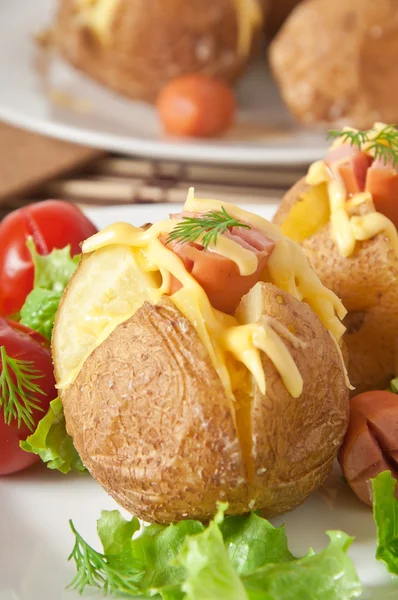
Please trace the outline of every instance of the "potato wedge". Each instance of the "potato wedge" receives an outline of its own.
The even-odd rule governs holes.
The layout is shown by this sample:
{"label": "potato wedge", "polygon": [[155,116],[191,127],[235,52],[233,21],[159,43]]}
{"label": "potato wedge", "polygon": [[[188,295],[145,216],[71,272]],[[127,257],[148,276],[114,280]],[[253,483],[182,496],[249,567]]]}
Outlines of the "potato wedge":
{"label": "potato wedge", "polygon": [[[85,465],[110,495],[130,512],[146,520],[166,523],[186,518],[208,519],[214,514],[217,501],[228,501],[230,515],[261,509],[268,516],[294,508],[319,486],[330,470],[348,424],[348,394],[339,353],[331,336],[308,306],[270,284],[262,283],[256,285],[242,301],[237,313],[238,320],[242,323],[267,317],[273,322],[285,326],[302,344],[298,347],[291,335],[286,335],[284,342],[293,355],[304,381],[303,394],[295,400],[288,394],[279,374],[270,360],[263,355],[267,386],[265,395],[261,394],[249,376],[244,380],[235,401],[226,395],[224,388],[196,331],[168,297],[163,297],[155,306],[143,298],[141,307],[112,331],[87,357],[73,383],[61,392],[68,430]],[[63,341],[70,335],[68,313],[72,310],[75,323],[81,323],[81,317],[73,299],[74,287],[87,286],[88,279],[79,277],[79,270],[84,270],[84,262],[71,282],[59,312],[53,338],[53,347],[57,374],[68,350]],[[90,279],[94,296],[97,283]]]}
{"label": "potato wedge", "polygon": [[[324,284],[340,297],[348,312],[344,322],[347,328],[344,340],[349,354],[348,371],[351,382],[357,393],[373,389],[386,389],[392,377],[398,373],[398,257],[388,238],[382,233],[366,241],[358,242],[354,253],[348,258],[343,257],[339,251],[332,236],[330,223],[323,225],[305,240],[300,240],[311,265]],[[322,191],[318,195],[315,188],[309,188],[304,179],[299,182],[286,194],[273,220],[283,228],[294,230],[294,207],[306,200],[310,192],[313,203],[322,202]],[[374,203],[370,200],[351,210],[350,215],[361,215],[374,211]],[[312,208],[309,203],[306,207],[311,214]]]}

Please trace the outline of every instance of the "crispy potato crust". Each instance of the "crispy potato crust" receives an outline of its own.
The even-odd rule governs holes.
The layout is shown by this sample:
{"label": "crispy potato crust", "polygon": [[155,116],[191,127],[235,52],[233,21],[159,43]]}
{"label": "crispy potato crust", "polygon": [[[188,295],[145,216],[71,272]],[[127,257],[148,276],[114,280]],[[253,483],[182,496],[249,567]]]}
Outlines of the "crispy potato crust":
{"label": "crispy potato crust", "polygon": [[102,83],[129,97],[151,101],[155,100],[159,92],[168,81],[182,74],[197,72],[213,75],[232,83],[242,74],[248,59],[242,59],[237,52],[238,31],[235,4],[233,0],[153,0],[121,0],[112,26],[110,43],[103,45],[87,28],[77,24],[74,13],[74,0],[60,0],[57,22],[57,43],[64,57],[75,66]]}
{"label": "crispy potato crust", "polygon": [[[312,266],[324,284],[340,297],[348,312],[345,322],[347,329],[344,339],[349,355],[348,370],[351,382],[357,393],[373,389],[386,389],[390,380],[398,371],[398,258],[386,235],[380,234],[365,242],[358,242],[352,256],[345,258],[341,255],[332,237],[330,223],[308,239],[303,242],[302,246]],[[289,213],[290,209],[309,188],[304,179],[299,182],[286,194],[274,219],[275,223],[281,225]],[[375,209],[372,202],[362,204],[353,214],[365,214]]]}
{"label": "crispy potato crust", "polygon": [[[243,300],[238,312],[243,312],[253,293],[261,304],[261,313],[281,322],[308,344],[305,350],[296,348],[289,339],[285,340],[304,378],[304,392],[298,400],[291,398],[271,362],[265,355],[263,361],[267,382],[265,397],[257,390],[247,407],[237,411],[225,394],[220,380],[196,331],[169,299],[164,297],[155,307],[146,302],[132,318],[120,325],[88,358],[76,380],[62,395],[67,426],[82,460],[99,483],[127,510],[146,520],[166,523],[188,517],[208,520],[214,514],[217,501],[229,501],[229,514],[239,514],[254,509],[263,509],[266,516],[293,509],[321,484],[331,467],[348,425],[348,394],[338,353],[332,338],[309,307],[270,284],[258,284]],[[248,447],[253,457],[248,457]]]}
{"label": "crispy potato crust", "polygon": [[247,493],[247,478],[230,403],[225,396],[223,387],[194,328],[168,299],[164,298],[156,307],[147,303],[130,319],[118,327],[109,338],[92,353],[75,382],[63,396],[67,426],[82,460],[101,485],[123,506],[132,513],[148,521],[168,522],[185,518],[208,518],[214,514],[217,500],[228,499],[234,507],[234,512],[245,512]]}
{"label": "crispy potato crust", "polygon": [[395,100],[398,89],[398,73],[396,67],[398,52],[398,6],[396,0],[309,0],[299,5],[287,20],[270,48],[270,63],[281,90],[285,102],[294,115],[302,122],[345,122],[352,127],[363,128],[371,127],[376,120],[394,124],[398,119],[398,108]]}

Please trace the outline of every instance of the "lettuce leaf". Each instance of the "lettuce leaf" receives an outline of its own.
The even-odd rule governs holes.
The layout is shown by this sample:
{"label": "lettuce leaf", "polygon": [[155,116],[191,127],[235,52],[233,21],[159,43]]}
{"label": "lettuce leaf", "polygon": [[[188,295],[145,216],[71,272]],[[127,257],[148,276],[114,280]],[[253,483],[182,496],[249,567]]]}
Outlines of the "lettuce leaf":
{"label": "lettuce leaf", "polygon": [[347,554],[348,548],[354,540],[341,531],[328,532],[330,542],[329,546],[318,554],[310,553],[304,558],[275,565],[266,565],[243,579],[249,600],[346,600],[359,597],[363,591],[354,566]]}
{"label": "lettuce leaf", "polygon": [[43,256],[38,253],[32,238],[28,238],[27,245],[32,257],[34,268],[34,288],[27,297],[21,310],[20,317],[21,323],[39,332],[50,340],[57,310],[64,290],[77,267],[81,256],[70,257],[70,246],[60,249],[54,249],[50,254]]}
{"label": "lettuce leaf", "polygon": [[377,528],[378,545],[376,555],[377,559],[384,562],[389,572],[398,575],[398,501],[395,497],[395,491],[397,482],[392,476],[390,471],[386,471],[379,474],[372,482],[374,501],[374,518]]}
{"label": "lettuce leaf", "polygon": [[223,518],[223,513],[219,511],[215,518],[203,532],[186,538],[177,559],[186,571],[185,579],[182,583],[181,588],[186,594],[187,599],[194,600],[206,600],[213,598],[219,600],[247,600],[247,595],[241,579],[231,563],[219,525]]}
{"label": "lettuce leaf", "polygon": [[80,255],[76,255],[75,257],[71,257],[70,249],[70,245],[60,249],[53,249],[51,253],[47,255],[40,255],[37,251],[33,240],[30,236],[26,243],[31,255],[34,266],[34,288],[41,288],[53,291],[63,292],[65,288],[76,269],[80,261]]}
{"label": "lettuce leaf", "polygon": [[66,474],[72,470],[81,471],[85,471],[85,468],[73,444],[72,438],[67,434],[62,404],[61,400],[58,398],[51,402],[48,412],[39,423],[34,433],[25,440],[19,443],[23,450],[39,455],[43,462],[47,464],[48,468],[59,471]]}
{"label": "lettuce leaf", "polygon": [[125,520],[118,511],[103,511],[97,525],[98,532],[105,554],[99,554],[79,537],[79,544],[85,544],[81,555],[90,556],[90,565],[100,565],[101,569],[93,580],[93,571],[84,573],[84,561],[76,562],[79,579],[79,591],[96,582],[97,587],[126,593],[126,587],[123,583],[123,574],[133,568],[142,573],[135,584],[134,596],[143,598],[161,598],[165,600],[345,600],[358,597],[362,590],[354,567],[347,553],[352,539],[342,532],[329,532],[330,545],[318,554],[311,551],[303,558],[297,559],[289,552],[284,528],[275,528],[266,520],[255,514],[223,518],[227,505],[220,505],[214,520],[206,527],[198,521],[188,520],[167,526],[159,525],[140,525],[138,519]]}
{"label": "lettuce leaf", "polygon": [[227,516],[220,525],[224,540],[232,565],[240,575],[245,575],[266,564],[292,561],[294,557],[289,550],[284,526],[277,528],[273,527],[268,521],[254,513],[247,515],[231,517]]}
{"label": "lettuce leaf", "polygon": [[20,317],[21,323],[37,331],[50,340],[52,331],[60,300],[62,296],[62,292],[48,290],[41,288],[35,288],[28,296],[21,310]]}

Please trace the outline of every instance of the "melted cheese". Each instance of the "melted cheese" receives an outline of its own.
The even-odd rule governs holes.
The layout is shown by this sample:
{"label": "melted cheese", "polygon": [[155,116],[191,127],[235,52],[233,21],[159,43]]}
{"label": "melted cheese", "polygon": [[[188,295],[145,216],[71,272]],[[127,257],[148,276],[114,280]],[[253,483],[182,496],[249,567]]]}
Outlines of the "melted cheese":
{"label": "melted cheese", "polygon": [[[204,290],[185,268],[182,261],[158,239],[161,234],[168,234],[179,222],[176,218],[154,224],[146,231],[125,223],[116,223],[95,235],[83,244],[83,253],[89,253],[110,245],[125,245],[137,251],[143,262],[143,268],[147,271],[159,271],[162,275],[163,285],[150,291],[151,299],[155,304],[163,293],[167,293],[171,275],[181,282],[183,288],[169,297],[183,315],[191,322],[203,343],[229,397],[233,399],[236,382],[239,378],[234,377],[234,372],[239,370],[239,364],[244,365],[253,376],[261,391],[265,393],[266,385],[260,352],[265,352],[279,373],[289,393],[296,398],[302,393],[303,380],[291,355],[282,338],[299,341],[280,325],[264,319],[255,323],[238,323],[235,318],[215,310],[211,305]],[[276,243],[268,263],[268,270],[271,282],[291,293],[298,299],[304,299],[313,309],[334,337],[337,343],[345,329],[339,320],[345,316],[345,309],[336,296],[324,287],[310,267],[300,246],[283,236],[279,228],[262,218],[232,205],[228,205],[229,214],[240,221],[248,222]],[[209,246],[209,250],[214,250],[236,263],[242,275],[249,275],[256,271],[258,265],[256,255],[224,236],[218,236],[217,246]],[[200,212],[219,210],[224,204],[214,200],[197,200],[191,189],[184,210],[188,212]],[[124,319],[120,316],[117,321],[108,323],[101,340]]]}
{"label": "melted cheese", "polygon": [[[344,332],[344,327],[340,320],[345,317],[346,311],[343,305],[336,295],[325,287],[311,268],[301,247],[296,243],[283,235],[279,227],[260,217],[233,205],[228,205],[228,213],[238,220],[251,223],[253,227],[257,229],[267,237],[276,243],[267,265],[271,280],[275,285],[291,294],[300,300],[304,300],[311,306],[328,330],[339,340]],[[212,210],[220,210],[224,203],[214,200],[203,200],[197,199],[190,195],[185,205],[185,210],[189,212],[202,212]]]}
{"label": "melted cheese", "polygon": [[[88,27],[96,36],[101,43],[105,44],[110,41],[110,37],[112,25],[120,0],[75,0],[75,8],[78,18],[79,23]],[[263,19],[263,11],[259,0],[233,0],[236,12],[238,29],[237,52],[244,60],[250,53],[254,32],[261,26]]]}
{"label": "melted cheese", "polygon": [[[358,241],[365,241],[381,233],[385,233],[394,248],[398,250],[398,234],[395,226],[389,219],[380,213],[374,211],[362,217],[350,216],[348,211],[352,208],[372,199],[371,194],[367,192],[358,193],[349,199],[344,183],[340,175],[339,168],[345,159],[336,162],[328,169],[324,161],[317,161],[311,165],[306,177],[306,182],[312,186],[317,186],[327,182],[330,210],[331,233],[341,255],[347,257],[352,255]],[[383,124],[375,124],[375,133],[384,126]],[[332,149],[339,146],[343,143],[339,140],[333,144]]]}
{"label": "melted cheese", "polygon": [[113,22],[120,0],[75,0],[75,9],[78,23],[85,26],[92,31],[99,41],[103,44],[105,44],[109,42],[111,38],[111,31]]}
{"label": "melted cheese", "polygon": [[251,50],[253,35],[256,29],[260,27],[263,21],[263,12],[259,0],[233,0],[237,16],[238,30],[238,42],[237,47],[238,53],[242,58],[246,58],[249,54]]}

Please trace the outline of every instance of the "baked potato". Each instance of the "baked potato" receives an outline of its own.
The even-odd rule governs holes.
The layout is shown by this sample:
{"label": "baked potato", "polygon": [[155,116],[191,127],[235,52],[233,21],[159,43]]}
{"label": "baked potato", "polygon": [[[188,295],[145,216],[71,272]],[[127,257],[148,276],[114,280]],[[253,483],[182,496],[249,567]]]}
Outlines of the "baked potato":
{"label": "baked potato", "polygon": [[305,123],[328,122],[344,122],[359,128],[369,128],[374,121],[398,122],[398,109],[395,99],[398,88],[398,76],[395,66],[398,55],[398,6],[395,0],[344,0],[309,0],[299,5],[287,20],[270,48],[270,61],[273,72],[279,84],[284,101],[296,118]]}
{"label": "baked potato", "polygon": [[[57,316],[52,343],[56,377],[64,409],[67,428],[86,467],[115,500],[132,513],[148,521],[166,523],[186,518],[208,520],[214,513],[217,501],[228,501],[230,515],[259,509],[269,516],[293,509],[324,481],[331,468],[348,426],[348,385],[340,347],[344,309],[336,296],[324,287],[309,266],[301,249],[267,221],[226,203],[196,200],[190,194],[183,214],[144,230],[125,224],[115,224],[83,244],[84,259],[66,290]],[[209,241],[213,219],[227,219],[230,226]],[[199,237],[185,237],[189,226],[203,226]]]}
{"label": "baked potato", "polygon": [[[375,389],[386,389],[398,370],[398,248],[396,226],[398,221],[396,213],[394,187],[398,181],[395,168],[382,163],[359,149],[344,144],[330,151],[325,162],[316,163],[310,170],[307,177],[298,182],[285,196],[274,218],[274,222],[281,226],[283,232],[301,245],[313,268],[324,284],[341,299],[348,312],[344,322],[347,329],[343,338],[349,353],[348,368],[349,378],[357,393]],[[344,203],[333,210],[333,186],[336,181],[344,187],[340,192]],[[353,172],[358,179],[358,184],[352,180]],[[370,163],[364,159],[370,156]]]}
{"label": "baked potato", "polygon": [[262,19],[266,10],[267,0],[193,0],[188,3],[181,0],[74,0],[60,0],[56,28],[56,42],[63,56],[75,66],[105,85],[131,98],[154,101],[160,91],[170,80],[187,73],[204,73],[233,82],[242,74],[261,30]]}

